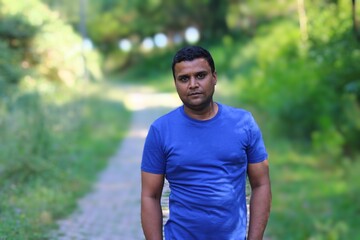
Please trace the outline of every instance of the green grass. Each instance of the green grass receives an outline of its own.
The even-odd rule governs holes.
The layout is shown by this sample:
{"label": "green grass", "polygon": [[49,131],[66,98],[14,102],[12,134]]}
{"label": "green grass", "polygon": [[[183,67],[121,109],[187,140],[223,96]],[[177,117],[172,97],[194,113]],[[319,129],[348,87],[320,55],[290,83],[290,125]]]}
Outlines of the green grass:
{"label": "green grass", "polygon": [[0,104],[0,239],[45,239],[50,230],[55,227],[55,221],[67,215],[75,208],[77,199],[89,191],[100,170],[106,166],[108,158],[114,153],[125,133],[129,124],[130,114],[121,102],[117,102],[106,99],[108,88],[100,85],[86,84],[72,88],[61,87],[50,84],[44,84],[41,88],[24,90],[14,93]]}
{"label": "green grass", "polygon": [[345,158],[336,165],[329,159],[324,159],[321,155],[313,153],[308,147],[300,147],[288,140],[284,141],[273,139],[268,147],[270,155],[272,188],[273,192],[273,204],[271,216],[268,227],[268,235],[274,239],[353,239],[360,236],[360,230],[356,227],[360,224],[360,220],[357,217],[360,212],[360,208],[358,204],[360,195],[359,186],[359,178],[356,173],[360,170],[360,164],[359,159],[350,160]]}

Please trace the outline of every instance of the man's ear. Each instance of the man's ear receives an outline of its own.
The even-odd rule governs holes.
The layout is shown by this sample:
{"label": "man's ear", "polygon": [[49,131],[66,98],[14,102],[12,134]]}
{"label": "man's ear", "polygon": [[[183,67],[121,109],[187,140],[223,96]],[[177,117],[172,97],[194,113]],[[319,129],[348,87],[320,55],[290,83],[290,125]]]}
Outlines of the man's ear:
{"label": "man's ear", "polygon": [[217,83],[217,73],[215,70],[212,74],[214,79],[214,85],[218,84]]}

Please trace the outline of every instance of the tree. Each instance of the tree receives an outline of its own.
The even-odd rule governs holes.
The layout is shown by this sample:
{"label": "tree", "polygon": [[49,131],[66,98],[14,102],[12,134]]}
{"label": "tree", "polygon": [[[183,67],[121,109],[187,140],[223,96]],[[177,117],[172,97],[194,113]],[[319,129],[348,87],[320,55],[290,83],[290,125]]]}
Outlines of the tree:
{"label": "tree", "polygon": [[352,13],[353,25],[355,36],[356,37],[359,42],[360,40],[360,28],[359,23],[357,17],[356,8],[357,10],[356,0],[352,0]]}
{"label": "tree", "polygon": [[301,36],[303,43],[305,43],[308,39],[307,22],[306,10],[305,7],[304,0],[297,0],[298,6],[298,10],[299,20]]}

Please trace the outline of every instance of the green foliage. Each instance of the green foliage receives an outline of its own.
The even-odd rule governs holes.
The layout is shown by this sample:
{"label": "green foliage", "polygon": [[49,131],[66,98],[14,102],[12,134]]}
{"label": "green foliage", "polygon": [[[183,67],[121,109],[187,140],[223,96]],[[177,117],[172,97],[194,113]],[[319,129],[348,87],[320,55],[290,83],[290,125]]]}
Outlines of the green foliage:
{"label": "green foliage", "polygon": [[21,78],[26,74],[25,70],[22,66],[22,61],[28,53],[27,48],[36,31],[36,29],[29,24],[21,15],[15,15],[7,17],[0,13],[0,95],[4,94],[7,84],[15,84],[19,82]]}
{"label": "green foliage", "polygon": [[[315,13],[311,13],[313,17],[310,23],[310,40],[311,44],[310,55],[310,60],[316,62],[322,75],[322,93],[325,93],[327,104],[325,107],[328,120],[320,122],[319,127],[324,134],[320,139],[321,142],[328,134],[332,132],[338,136],[334,139],[339,139],[337,148],[344,150],[338,152],[350,154],[357,149],[357,139],[360,133],[360,123],[357,117],[360,113],[359,109],[360,97],[360,71],[357,64],[360,60],[360,44],[356,40],[352,33],[351,12],[350,4],[345,4],[345,1],[339,1],[338,5],[330,5],[326,10],[318,13],[315,18]],[[319,143],[315,136],[315,143]],[[323,149],[327,143],[325,140]]]}
{"label": "green foliage", "polygon": [[[122,104],[101,98],[102,94],[108,91],[105,87],[100,88],[101,92],[96,89],[100,86],[82,85],[75,89],[57,87],[52,84],[44,83],[41,87],[42,93],[37,90],[20,92],[0,103],[0,213],[0,238],[7,239],[46,239],[46,235],[55,224],[56,220],[66,215],[75,207],[76,199],[89,190],[97,174],[106,164],[107,160],[117,147],[120,140],[125,135],[129,119],[129,115]],[[88,94],[81,93],[83,88],[88,88]]]}
{"label": "green foliage", "polygon": [[15,47],[21,43],[22,43],[21,46],[25,44],[27,40],[31,39],[35,34],[36,29],[27,22],[22,16],[23,15],[11,15],[13,16],[5,17],[3,16],[0,23],[0,37],[9,41],[10,46]]}
{"label": "green foliage", "polygon": [[262,24],[267,23],[271,21],[275,18],[287,17],[296,15],[295,12],[296,1],[291,1],[273,0],[262,2],[260,5],[259,2],[255,0],[249,0],[247,1],[230,1],[230,2],[226,16],[227,22],[230,32],[239,34],[241,36],[245,34],[251,36],[256,33],[258,27],[261,27]]}
{"label": "green foliage", "polygon": [[[294,13],[295,2],[289,2],[278,0],[269,1],[259,4],[255,1],[235,1],[205,0],[196,1],[154,0],[138,0],[132,1],[110,0],[88,0],[86,6],[83,6],[83,10],[86,14],[87,30],[89,36],[94,42],[100,51],[105,54],[106,60],[109,56],[111,62],[118,49],[118,43],[120,39],[127,38],[133,42],[133,49],[138,49],[142,41],[146,37],[152,37],[157,33],[161,32],[167,34],[169,38],[170,45],[172,45],[173,37],[178,34],[183,35],[186,28],[190,26],[195,26],[200,29],[201,33],[202,44],[208,41],[216,40],[220,38],[224,35],[236,34],[241,36],[253,34],[258,25],[274,17],[290,15]],[[74,5],[72,1],[66,0],[59,2],[52,0],[41,0],[50,6],[50,8],[59,13],[61,17],[74,26],[78,27],[79,23],[80,4]],[[133,59],[138,53],[131,52],[122,56],[119,62],[126,62],[126,65],[121,65],[121,67],[128,67],[129,59]],[[139,63],[131,61],[131,65]]]}
{"label": "green foliage", "polygon": [[[297,23],[291,19],[275,21],[274,23],[265,25],[257,31],[256,35],[239,53],[243,58],[232,57],[229,61],[231,66],[240,69],[238,75],[234,70],[229,71],[229,77],[234,77],[241,92],[239,96],[240,101],[257,107],[268,119],[267,124],[271,125],[274,131],[295,139],[311,140],[315,149],[332,159],[336,159],[342,154],[350,155],[357,151],[358,137],[360,133],[359,122],[359,103],[360,98],[359,81],[360,72],[357,64],[360,60],[359,51],[360,47],[352,33],[350,4],[346,5],[341,2],[337,5],[333,4],[325,4],[320,8],[309,8],[309,42],[301,42]],[[247,68],[242,71],[242,65]]]}
{"label": "green foliage", "polygon": [[162,32],[171,36],[178,32],[183,32],[187,27],[195,25],[199,27],[203,32],[203,38],[210,40],[216,37],[220,37],[223,33],[227,33],[228,29],[226,21],[226,15],[229,5],[228,1],[211,0],[191,1],[147,0],[149,1],[89,1],[89,6],[99,11],[91,17],[88,22],[88,29],[90,38],[93,39],[103,52],[107,54],[116,49],[118,41],[123,38],[129,38],[136,44],[140,44],[143,38],[153,36],[157,33]]}
{"label": "green foliage", "polygon": [[21,56],[19,51],[15,49],[12,49],[8,48],[8,43],[1,40],[0,41],[0,96],[3,95],[7,84],[12,83],[17,83],[21,78],[24,74],[24,70],[19,66],[21,61]]}
{"label": "green foliage", "polygon": [[[51,10],[58,13],[61,17],[61,19],[68,23],[69,23],[74,26],[77,26],[79,22],[80,10],[80,2],[84,0],[79,1],[67,0],[60,0],[62,1],[56,0],[39,0],[42,2],[48,5]],[[91,14],[92,13],[90,10],[86,10]],[[86,2],[87,0],[83,1]]]}
{"label": "green foliage", "polygon": [[240,97],[246,102],[257,106],[266,112],[270,120],[274,124],[279,123],[278,130],[288,134],[293,137],[304,137],[315,128],[314,123],[311,119],[309,108],[316,108],[311,103],[316,94],[319,78],[318,73],[312,69],[317,68],[312,64],[308,64],[307,60],[302,58],[298,52],[298,46],[299,32],[295,23],[283,21],[269,26],[264,27],[250,44],[251,51],[249,55],[256,59],[252,69],[246,76],[240,76],[239,83],[244,92]]}
{"label": "green foliage", "polygon": [[[15,57],[10,57],[11,63],[0,62],[0,68],[6,69],[4,79],[9,82],[18,82],[25,76],[23,70],[32,69],[25,74],[55,81],[59,81],[69,85],[73,84],[84,76],[85,66],[85,62],[87,65],[87,72],[92,79],[97,79],[101,78],[100,63],[100,57],[94,50],[82,50],[82,39],[74,31],[71,26],[64,23],[57,14],[49,10],[47,6],[41,4],[39,0],[30,0],[25,3],[19,4],[12,1],[0,0],[2,7],[0,10],[0,32],[1,48],[4,49],[8,48],[12,50],[4,50],[4,58],[8,52]],[[16,49],[17,53],[13,54],[12,49]]]}
{"label": "green foliage", "polygon": [[[171,69],[171,64],[173,51],[166,50],[162,51],[158,51],[147,55],[145,55],[140,58],[133,60],[139,62],[138,68],[131,68],[126,70],[122,76],[121,79],[137,84],[137,83],[144,84],[161,83],[166,86],[173,85],[173,79]],[[159,77],[164,80],[166,79],[167,83],[160,80]],[[153,60],[156,59],[156,61]]]}

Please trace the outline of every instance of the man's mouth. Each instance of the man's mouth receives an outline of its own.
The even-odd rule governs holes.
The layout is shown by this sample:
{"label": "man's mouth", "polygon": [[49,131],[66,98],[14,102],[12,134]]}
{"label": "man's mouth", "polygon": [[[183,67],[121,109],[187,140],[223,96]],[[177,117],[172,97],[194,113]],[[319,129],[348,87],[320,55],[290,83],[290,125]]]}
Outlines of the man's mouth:
{"label": "man's mouth", "polygon": [[190,96],[198,95],[202,93],[200,92],[193,92],[188,94]]}

